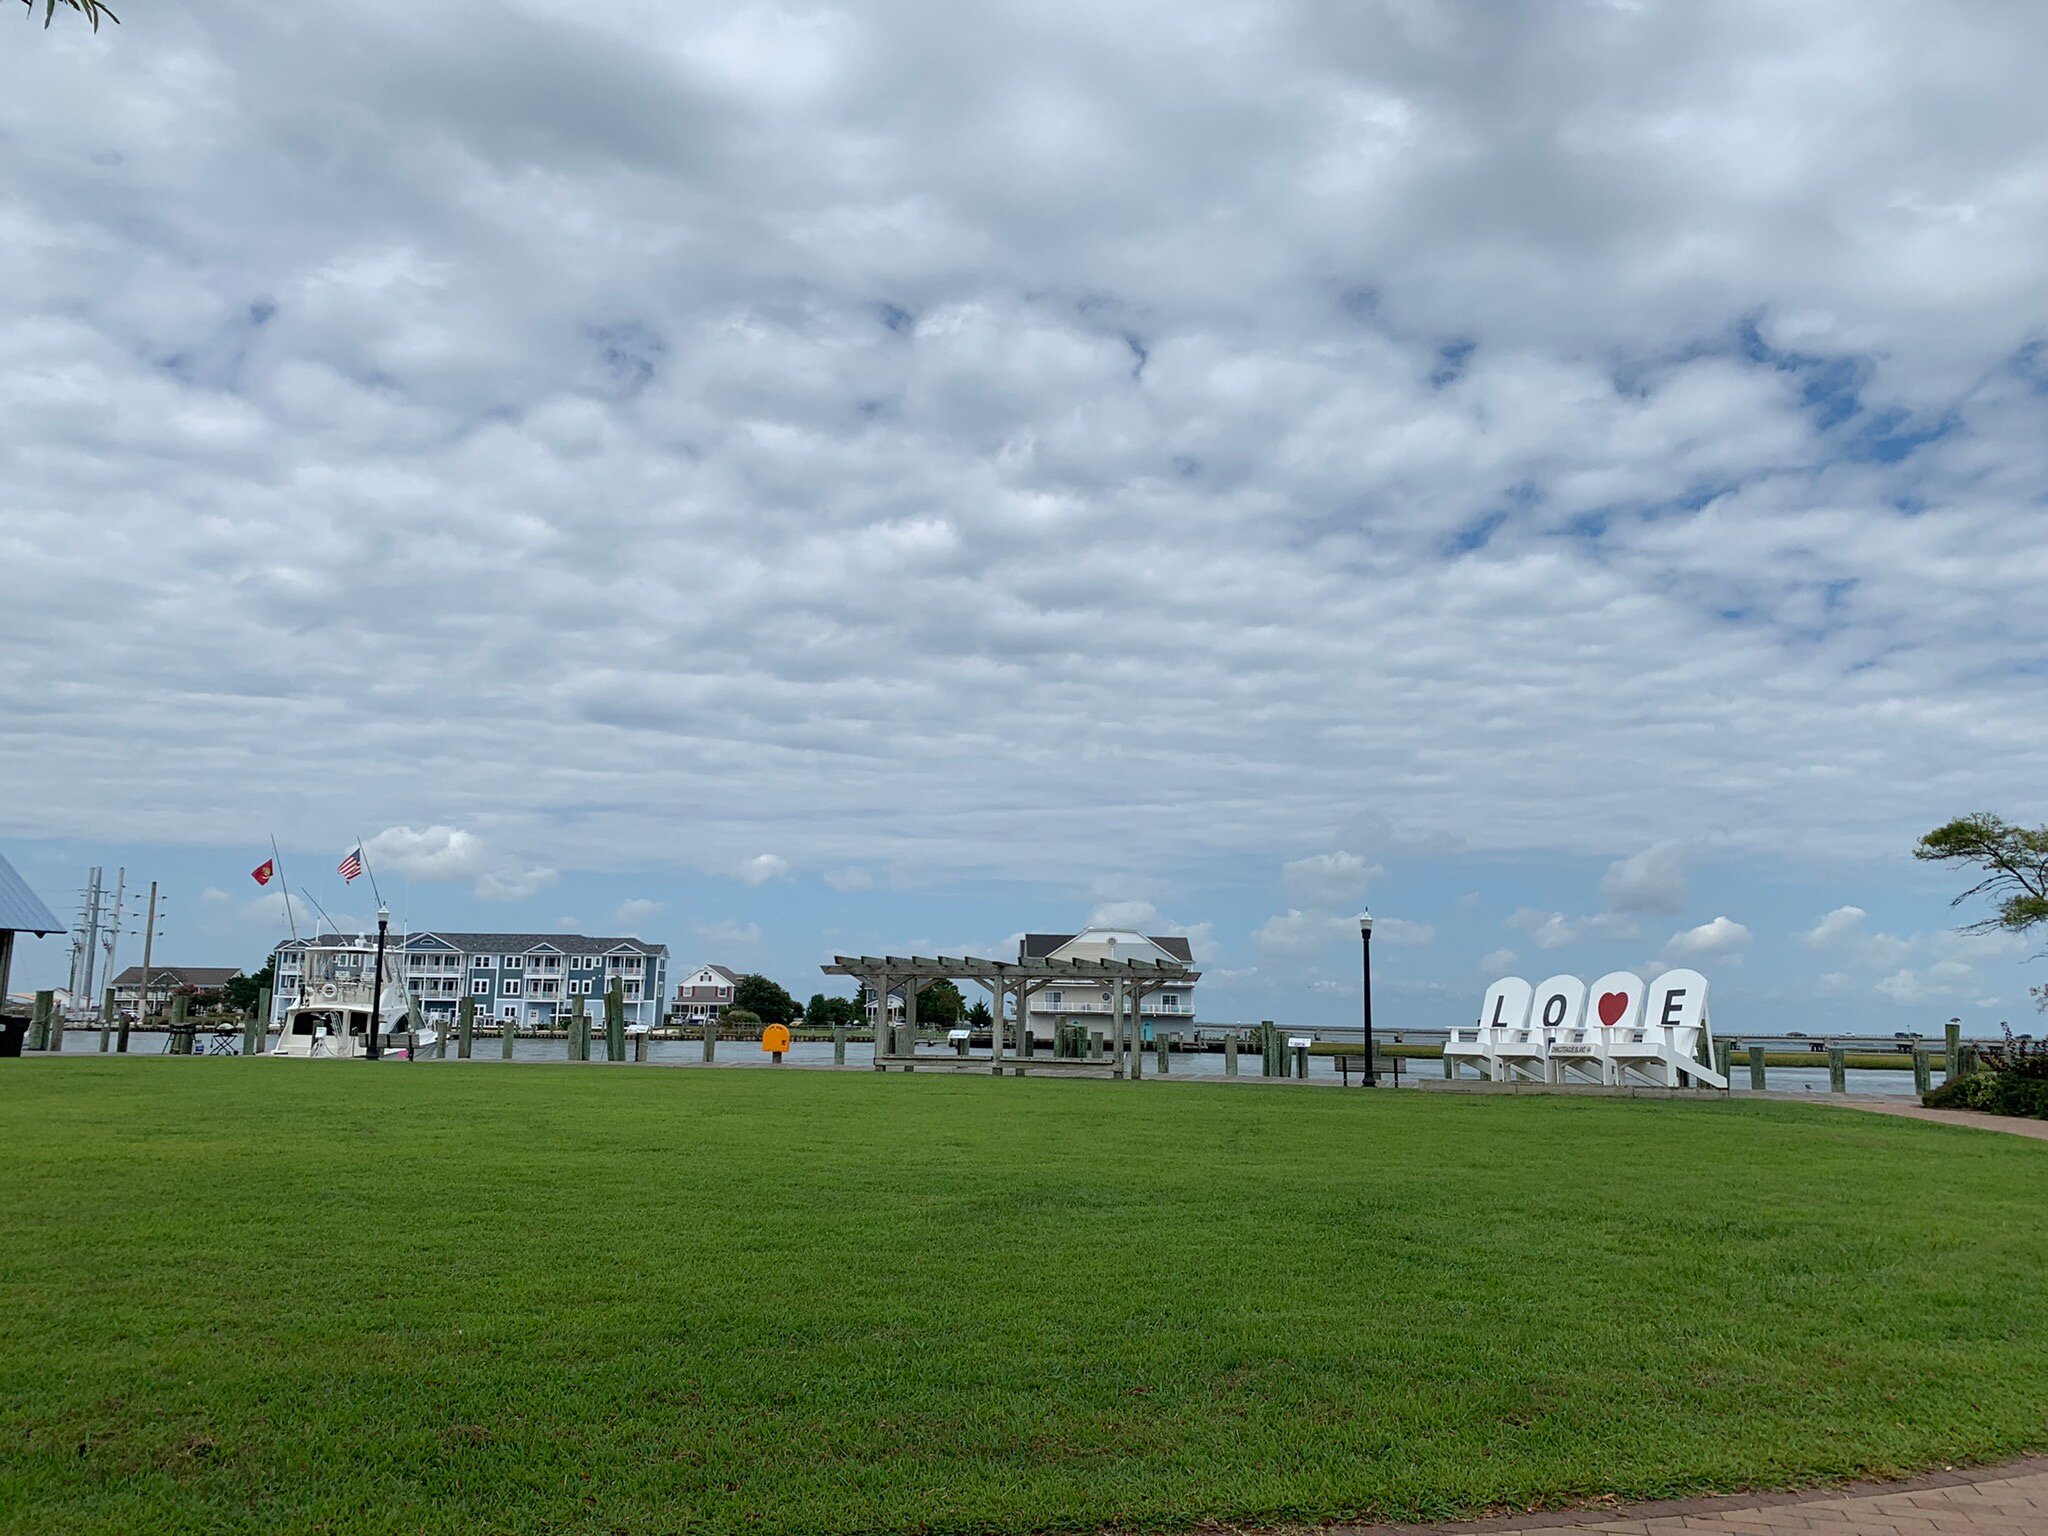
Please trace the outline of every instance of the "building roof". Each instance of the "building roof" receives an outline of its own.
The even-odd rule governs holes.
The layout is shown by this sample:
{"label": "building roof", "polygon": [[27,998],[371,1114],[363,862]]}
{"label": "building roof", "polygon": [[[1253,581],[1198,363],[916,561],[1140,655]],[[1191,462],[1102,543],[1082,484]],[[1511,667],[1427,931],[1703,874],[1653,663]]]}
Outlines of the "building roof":
{"label": "building roof", "polygon": [[[1089,932],[1097,932],[1106,937],[1114,933],[1121,936],[1124,930],[1084,930],[1084,934],[1056,934],[1028,933],[1023,936],[1020,953],[1020,959],[1036,959],[1050,956],[1062,947]],[[1193,963],[1190,941],[1184,936],[1172,935],[1161,936],[1137,935],[1184,963]]]}
{"label": "building roof", "polygon": [[[218,989],[231,979],[244,974],[239,967],[204,967],[152,965],[149,970],[150,984],[157,985],[167,981],[173,985],[188,985],[203,989]],[[116,987],[139,985],[143,974],[141,965],[130,965],[113,979]]]}
{"label": "building roof", "polygon": [[[522,953],[543,948],[574,955],[604,954],[623,949],[650,956],[667,956],[667,947],[628,937],[603,937],[558,933],[484,933],[441,930],[420,930],[407,935],[391,935],[390,947],[397,950],[420,939],[436,939],[456,949],[472,953]],[[286,941],[279,948],[348,945],[364,936],[327,933],[308,940]]]}
{"label": "building roof", "polygon": [[0,930],[11,930],[44,935],[66,932],[65,928],[28,886],[4,856],[0,854]]}
{"label": "building roof", "polygon": [[728,982],[736,985],[742,978],[742,973],[738,973],[727,967],[720,964],[713,963],[694,968],[689,974],[694,975],[701,970],[710,970]]}

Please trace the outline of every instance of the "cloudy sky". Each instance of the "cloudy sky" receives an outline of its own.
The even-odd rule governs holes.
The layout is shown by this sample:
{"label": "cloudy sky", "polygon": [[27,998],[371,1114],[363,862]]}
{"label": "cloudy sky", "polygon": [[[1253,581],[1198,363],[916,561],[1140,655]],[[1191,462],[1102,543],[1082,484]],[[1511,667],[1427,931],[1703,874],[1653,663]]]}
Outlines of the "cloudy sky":
{"label": "cloudy sky", "polygon": [[[810,989],[828,949],[988,948],[1097,917],[1195,936],[1212,1018],[1353,1019],[1357,910],[1372,903],[1386,1016],[1432,1025],[1471,1016],[1488,975],[1694,962],[1712,977],[1722,1027],[1903,1028],[2025,1014],[2026,948],[1955,937],[1951,878],[1906,856],[1920,831],[1976,807],[2048,818],[2048,526],[2048,12],[2010,3],[1438,4],[1329,0],[660,5],[213,2],[129,6],[95,37],[75,16],[0,32],[0,566],[10,615],[0,661],[0,846],[60,910],[92,862],[166,885],[165,958],[251,965],[282,929],[247,874],[277,836],[291,876],[340,917],[369,910],[332,867],[362,836],[398,915],[416,925],[629,931]],[[62,973],[56,940],[25,949],[17,986]]]}

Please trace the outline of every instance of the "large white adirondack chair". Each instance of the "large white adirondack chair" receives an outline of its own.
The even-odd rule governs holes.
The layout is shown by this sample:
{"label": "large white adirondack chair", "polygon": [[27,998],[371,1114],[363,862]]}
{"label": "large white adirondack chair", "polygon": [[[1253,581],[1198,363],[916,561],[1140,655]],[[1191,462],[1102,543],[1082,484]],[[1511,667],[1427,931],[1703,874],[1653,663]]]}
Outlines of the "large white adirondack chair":
{"label": "large white adirondack chair", "polygon": [[1575,975],[1558,975],[1547,980],[1535,992],[1532,1022],[1538,1027],[1545,1044],[1544,1079],[1552,1083],[1604,1083],[1604,1070],[1599,1058],[1597,1043],[1588,1038],[1586,1006],[1587,990]]}
{"label": "large white adirondack chair", "polygon": [[1591,1059],[1594,1080],[1614,1084],[1621,1080],[1610,1049],[1615,1040],[1634,1040],[1641,1025],[1646,986],[1640,977],[1631,972],[1616,971],[1601,976],[1588,989],[1581,1039],[1573,1040],[1568,1056]]}
{"label": "large white adirondack chair", "polygon": [[1534,989],[1531,1013],[1521,1026],[1497,1030],[1493,1045],[1503,1078],[1550,1081],[1549,1044],[1555,1030],[1569,1017],[1576,1017],[1583,1005],[1584,987],[1575,977],[1560,975],[1551,977]]}
{"label": "large white adirondack chair", "polygon": [[1664,972],[1649,985],[1642,1019],[1634,1029],[1610,1029],[1607,1053],[1613,1081],[1626,1084],[1633,1074],[1652,1086],[1676,1087],[1691,1084],[1727,1089],[1727,1079],[1700,1058],[1711,1060],[1712,1040],[1707,1011],[1707,980],[1702,974],[1686,968]]}
{"label": "large white adirondack chair", "polygon": [[1495,1043],[1505,1030],[1526,1028],[1533,992],[1528,982],[1520,977],[1504,977],[1490,985],[1486,992],[1478,1025],[1469,1029],[1454,1026],[1449,1030],[1443,1054],[1455,1077],[1465,1065],[1473,1065],[1487,1078],[1499,1080],[1503,1072],[1495,1051]]}

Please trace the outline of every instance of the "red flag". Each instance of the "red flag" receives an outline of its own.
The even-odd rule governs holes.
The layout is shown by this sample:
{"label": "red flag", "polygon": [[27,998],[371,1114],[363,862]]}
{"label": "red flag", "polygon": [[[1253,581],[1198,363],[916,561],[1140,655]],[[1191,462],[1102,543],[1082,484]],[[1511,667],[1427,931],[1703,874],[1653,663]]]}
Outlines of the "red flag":
{"label": "red flag", "polygon": [[267,886],[275,874],[275,859],[265,861],[251,872],[252,878],[261,886]]}

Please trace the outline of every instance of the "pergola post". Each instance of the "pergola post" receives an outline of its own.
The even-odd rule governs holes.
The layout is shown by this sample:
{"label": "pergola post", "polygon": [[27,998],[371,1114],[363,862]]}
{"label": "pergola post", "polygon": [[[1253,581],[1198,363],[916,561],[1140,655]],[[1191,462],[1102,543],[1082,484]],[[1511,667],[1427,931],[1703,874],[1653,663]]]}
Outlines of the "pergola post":
{"label": "pergola post", "polygon": [[886,971],[871,974],[869,985],[874,998],[876,1012],[873,1030],[873,1068],[877,1071],[887,1071],[883,1057],[888,1053],[891,1032],[887,1004],[889,992],[889,979]]}
{"label": "pergola post", "polygon": [[999,974],[988,983],[993,993],[992,1062],[993,1075],[1000,1076],[1004,1057],[1004,1010],[1008,988],[1003,977]]}
{"label": "pergola post", "polygon": [[1143,987],[1134,980],[1128,990],[1129,1076],[1132,1081],[1141,1080],[1143,1075],[1142,1009]]}
{"label": "pergola post", "polygon": [[1120,1079],[1125,1075],[1125,1062],[1122,1031],[1127,982],[1120,978],[1112,981],[1112,995],[1110,1025],[1112,1044],[1111,1055],[1113,1076]]}

